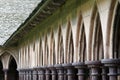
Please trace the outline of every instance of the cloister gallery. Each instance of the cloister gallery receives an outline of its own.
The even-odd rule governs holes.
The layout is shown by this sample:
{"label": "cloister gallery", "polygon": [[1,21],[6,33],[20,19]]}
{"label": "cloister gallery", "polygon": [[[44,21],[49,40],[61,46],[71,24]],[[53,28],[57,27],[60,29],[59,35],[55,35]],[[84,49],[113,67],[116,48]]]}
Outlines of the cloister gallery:
{"label": "cloister gallery", "polygon": [[29,16],[9,38],[5,42],[0,48],[0,80],[120,80],[120,0],[42,0]]}

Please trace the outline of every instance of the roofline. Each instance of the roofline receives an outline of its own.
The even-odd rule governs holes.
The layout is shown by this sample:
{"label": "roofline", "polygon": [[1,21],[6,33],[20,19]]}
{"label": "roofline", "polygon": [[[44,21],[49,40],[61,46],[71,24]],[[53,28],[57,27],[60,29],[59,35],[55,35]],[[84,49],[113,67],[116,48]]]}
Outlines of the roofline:
{"label": "roofline", "polygon": [[[35,26],[36,28],[36,25],[45,19],[49,16],[56,10],[57,10],[57,8],[61,6],[62,4],[63,6],[63,3],[67,0],[42,0],[39,4],[33,11],[30,15],[24,22],[24,23],[20,25],[20,26],[9,38],[3,45],[4,47],[12,45],[17,43],[19,39],[23,38],[25,35],[26,33],[27,35],[26,31],[28,30],[27,27],[28,29],[29,27],[29,31],[33,29]],[[20,34],[23,33],[25,34]]]}

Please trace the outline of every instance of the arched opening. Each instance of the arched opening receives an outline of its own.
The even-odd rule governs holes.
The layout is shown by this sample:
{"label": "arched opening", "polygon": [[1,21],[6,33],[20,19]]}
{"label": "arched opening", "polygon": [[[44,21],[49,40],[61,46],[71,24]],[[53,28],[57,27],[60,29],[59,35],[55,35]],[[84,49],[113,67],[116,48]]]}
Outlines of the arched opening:
{"label": "arched opening", "polygon": [[93,28],[93,33],[92,40],[93,38],[92,45],[93,48],[92,49],[93,56],[93,60],[95,60],[95,61],[103,59],[104,50],[103,49],[103,39],[101,26],[99,14],[97,12],[95,22]]}
{"label": "arched opening", "polygon": [[55,45],[54,34],[52,30],[51,36],[51,40],[50,47],[51,45],[50,50],[50,55],[49,55],[51,62],[52,65],[56,64],[56,60],[54,59],[56,59],[55,52]]}
{"label": "arched opening", "polygon": [[53,64],[56,64],[56,60],[55,51],[55,41],[53,41]]}
{"label": "arched opening", "polygon": [[79,39],[78,46],[79,50],[78,48],[79,52],[78,50],[79,54],[79,61],[81,62],[85,62],[86,58],[86,38],[85,33],[84,26],[83,23],[81,29],[80,27],[81,31],[79,33]]}
{"label": "arched opening", "polygon": [[66,61],[67,63],[71,63],[75,60],[73,60],[74,54],[74,49],[73,38],[71,24],[69,20],[67,29],[66,42],[66,55],[65,55],[67,59]]}
{"label": "arched opening", "polygon": [[60,64],[64,63],[64,53],[63,40],[61,28],[61,26],[59,27],[58,38],[58,50],[59,58],[59,62]]}
{"label": "arched opening", "polygon": [[4,75],[2,62],[0,60],[0,80],[4,80]]}
{"label": "arched opening", "polygon": [[17,64],[14,58],[11,56],[9,64],[8,72],[8,76],[7,80],[18,80],[19,77],[18,77]]}
{"label": "arched opening", "polygon": [[115,18],[113,30],[113,58],[118,59],[120,59],[120,4],[118,4],[116,13]]}
{"label": "arched opening", "polygon": [[68,57],[68,62],[71,63],[73,62],[73,57],[74,53],[73,55],[74,51],[73,42],[72,31],[70,35],[70,40],[69,44],[68,48],[69,46],[69,50],[68,54],[69,52]]}

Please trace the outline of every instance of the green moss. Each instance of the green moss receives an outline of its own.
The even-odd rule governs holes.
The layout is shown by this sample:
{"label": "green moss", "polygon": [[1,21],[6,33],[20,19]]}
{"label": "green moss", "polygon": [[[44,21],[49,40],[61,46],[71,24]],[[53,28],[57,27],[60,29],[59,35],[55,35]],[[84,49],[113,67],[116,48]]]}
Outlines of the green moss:
{"label": "green moss", "polygon": [[65,24],[68,20],[70,18],[74,18],[77,14],[77,8],[78,8],[87,1],[89,0],[67,0],[65,4],[56,11],[50,16],[39,24],[32,30],[27,34],[29,35],[26,35],[23,39],[19,40],[19,44],[21,44],[27,41],[33,41],[34,38],[39,38],[41,36],[45,35],[45,34],[50,32],[51,30],[51,28],[57,29],[59,24]]}

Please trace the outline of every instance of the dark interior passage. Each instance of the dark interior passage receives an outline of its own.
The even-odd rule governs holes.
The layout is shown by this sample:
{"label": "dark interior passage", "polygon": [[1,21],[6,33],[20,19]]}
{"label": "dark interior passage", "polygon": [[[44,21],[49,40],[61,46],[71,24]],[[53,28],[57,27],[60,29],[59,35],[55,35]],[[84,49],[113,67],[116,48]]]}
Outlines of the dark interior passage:
{"label": "dark interior passage", "polygon": [[0,60],[0,80],[4,80],[4,75],[2,62]]}
{"label": "dark interior passage", "polygon": [[114,31],[113,36],[113,57],[116,58],[120,59],[120,3],[117,8],[117,10],[115,18],[113,30],[114,30],[113,33]]}
{"label": "dark interior passage", "polygon": [[17,65],[15,60],[12,56],[9,64],[8,76],[7,80],[18,80],[18,71],[15,69],[17,69]]}

